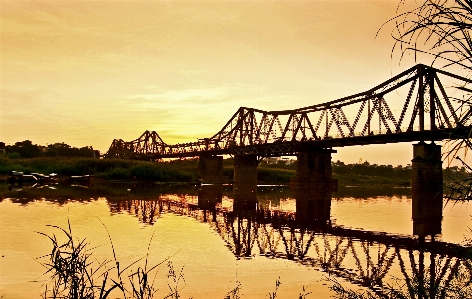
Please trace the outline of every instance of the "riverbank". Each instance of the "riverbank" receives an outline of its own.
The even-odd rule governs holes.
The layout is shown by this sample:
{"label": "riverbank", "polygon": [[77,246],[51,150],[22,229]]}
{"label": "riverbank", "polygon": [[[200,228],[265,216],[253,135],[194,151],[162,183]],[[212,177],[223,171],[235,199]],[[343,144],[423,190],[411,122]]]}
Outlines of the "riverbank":
{"label": "riverbank", "polygon": [[[27,159],[12,159],[5,156],[0,156],[0,177],[5,180],[11,170],[27,173],[41,173],[46,174],[55,173],[60,176],[70,176],[91,175],[95,178],[109,180],[141,181],[156,182],[192,182],[198,179],[198,159],[178,160],[159,162],[151,162],[117,159],[98,159],[90,158],[42,157]],[[411,171],[405,168],[397,169],[385,166],[365,165],[340,165],[333,162],[333,178],[338,180],[339,185],[374,185],[385,184],[403,186],[409,186],[411,181]],[[258,168],[258,182],[262,184],[290,184],[290,178],[295,177],[296,165],[275,165],[262,162]],[[227,181],[232,181],[233,173],[233,159],[224,159],[223,164],[223,172]],[[446,182],[453,179],[452,175],[460,175],[446,169],[444,177]]]}

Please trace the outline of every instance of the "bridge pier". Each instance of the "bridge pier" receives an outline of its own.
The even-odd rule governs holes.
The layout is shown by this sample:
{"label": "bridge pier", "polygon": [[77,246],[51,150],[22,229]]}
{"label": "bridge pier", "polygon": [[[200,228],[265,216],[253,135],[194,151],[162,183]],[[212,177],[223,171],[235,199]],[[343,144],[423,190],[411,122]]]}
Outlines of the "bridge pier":
{"label": "bridge pier", "polygon": [[233,182],[239,184],[257,184],[257,170],[258,162],[257,155],[234,155],[234,175]]}
{"label": "bridge pier", "polygon": [[413,234],[423,237],[429,235],[441,234],[442,209],[443,201],[443,180],[442,173],[441,146],[433,143],[429,144],[421,142],[413,145],[412,176],[412,208]]}
{"label": "bridge pier", "polygon": [[297,158],[297,165],[296,174],[290,183],[291,187],[294,191],[296,200],[296,217],[298,222],[302,225],[309,227],[321,227],[329,223],[330,215],[332,192],[337,190],[337,181],[332,180],[331,154],[336,151],[329,149],[299,152]]}
{"label": "bridge pier", "polygon": [[223,156],[199,156],[199,178],[206,182],[223,182]]}
{"label": "bridge pier", "polygon": [[324,150],[298,152],[296,175],[291,180],[290,184],[293,189],[304,189],[308,188],[316,190],[330,193],[337,190],[337,181],[332,179],[331,154],[337,152],[330,149],[322,149]]}
{"label": "bridge pier", "polygon": [[234,204],[233,211],[244,211],[248,210],[250,211],[255,210],[257,199],[257,167],[258,163],[257,156],[253,155],[234,155],[234,175],[233,182]]}

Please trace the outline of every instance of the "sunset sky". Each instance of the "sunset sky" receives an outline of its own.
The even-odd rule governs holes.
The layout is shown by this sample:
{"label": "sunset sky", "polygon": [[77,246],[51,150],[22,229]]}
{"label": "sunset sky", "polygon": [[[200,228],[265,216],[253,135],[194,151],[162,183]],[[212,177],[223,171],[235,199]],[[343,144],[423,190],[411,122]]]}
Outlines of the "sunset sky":
{"label": "sunset sky", "polygon": [[[242,1],[14,1],[0,0],[0,141],[11,143],[28,139],[39,145],[63,142],[75,147],[92,146],[104,154],[115,137],[129,142],[148,130],[155,130],[167,144],[195,141],[199,138],[209,137],[219,131],[240,106],[270,110],[292,109],[325,102],[367,90],[415,64],[410,58],[398,63],[398,55],[391,57],[393,43],[388,26],[375,37],[382,24],[395,16],[398,2],[393,0]],[[412,158],[412,145],[395,145],[340,148],[333,158],[349,163],[358,162],[360,158],[378,164],[406,165]]]}

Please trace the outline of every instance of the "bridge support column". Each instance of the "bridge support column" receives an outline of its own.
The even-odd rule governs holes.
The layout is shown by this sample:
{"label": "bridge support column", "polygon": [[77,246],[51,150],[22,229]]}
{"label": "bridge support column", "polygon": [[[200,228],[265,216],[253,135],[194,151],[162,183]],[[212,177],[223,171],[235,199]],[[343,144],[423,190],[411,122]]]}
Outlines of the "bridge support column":
{"label": "bridge support column", "polygon": [[223,156],[199,156],[199,178],[206,182],[223,182]]}
{"label": "bridge support column", "polygon": [[251,184],[257,184],[257,170],[258,162],[257,155],[234,155],[234,177],[233,179],[234,183]]}
{"label": "bridge support column", "polygon": [[422,142],[413,145],[412,176],[412,208],[413,234],[423,237],[429,235],[441,234],[442,209],[443,201],[443,180],[442,173],[441,146],[433,143],[429,144]]}
{"label": "bridge support column", "polygon": [[291,188],[294,189],[296,201],[297,220],[301,222],[306,226],[322,226],[329,222],[330,218],[331,197],[331,193],[337,190],[337,181],[332,180],[331,154],[334,150],[323,150],[314,152],[316,151],[299,152],[297,159],[297,168],[295,177],[291,181]]}
{"label": "bridge support column", "polygon": [[304,188],[309,187],[315,189],[329,191],[337,191],[337,181],[333,181],[332,178],[331,153],[336,152],[332,150],[323,150],[321,151],[315,151],[299,152],[297,158],[297,168],[295,177],[291,179],[291,187],[295,189],[300,187]]}
{"label": "bridge support column", "polygon": [[256,155],[234,155],[234,168],[233,187],[233,191],[235,194],[235,206],[240,205],[244,206],[248,204],[248,202],[251,206],[253,202],[257,201],[257,172],[258,160]]}

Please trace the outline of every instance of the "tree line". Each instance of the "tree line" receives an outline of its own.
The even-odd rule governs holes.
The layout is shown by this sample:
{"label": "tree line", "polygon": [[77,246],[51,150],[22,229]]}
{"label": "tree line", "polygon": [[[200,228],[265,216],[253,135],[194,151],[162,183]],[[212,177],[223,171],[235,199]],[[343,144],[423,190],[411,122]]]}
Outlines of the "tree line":
{"label": "tree line", "polygon": [[[332,162],[332,168],[333,176],[338,177],[377,177],[402,180],[410,182],[412,175],[412,166],[409,164],[405,166],[400,165],[396,166],[390,165],[385,165],[371,164],[367,161],[360,163],[346,164],[338,160],[336,162]],[[443,176],[445,181],[454,181],[463,179],[469,176],[468,171],[463,165],[462,167],[456,166],[451,166],[443,169]],[[283,169],[296,171],[297,165],[296,161],[292,163],[287,163],[284,161],[280,160],[275,163],[270,163],[266,160],[262,160],[259,166],[265,168]]]}
{"label": "tree line", "polygon": [[73,147],[67,144],[63,143],[57,143],[44,146],[33,144],[30,140],[26,140],[21,142],[17,142],[13,145],[5,145],[5,143],[0,142],[0,153],[2,152],[10,158],[24,158],[47,157],[73,157],[96,158],[100,158],[100,153],[98,150],[94,150],[92,146],[88,146],[80,148]]}

